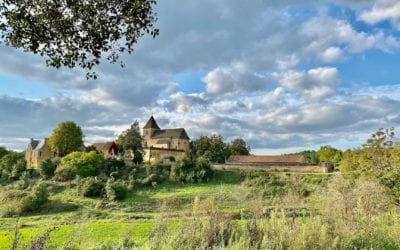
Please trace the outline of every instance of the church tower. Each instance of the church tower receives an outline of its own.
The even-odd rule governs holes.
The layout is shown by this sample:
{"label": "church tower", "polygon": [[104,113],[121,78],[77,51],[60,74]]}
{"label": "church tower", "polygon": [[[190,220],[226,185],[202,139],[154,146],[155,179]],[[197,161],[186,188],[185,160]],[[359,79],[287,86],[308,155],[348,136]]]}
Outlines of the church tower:
{"label": "church tower", "polygon": [[153,116],[151,116],[149,120],[147,122],[143,128],[144,148],[145,146],[146,148],[149,143],[148,142],[151,138],[154,132],[160,129],[158,125]]}

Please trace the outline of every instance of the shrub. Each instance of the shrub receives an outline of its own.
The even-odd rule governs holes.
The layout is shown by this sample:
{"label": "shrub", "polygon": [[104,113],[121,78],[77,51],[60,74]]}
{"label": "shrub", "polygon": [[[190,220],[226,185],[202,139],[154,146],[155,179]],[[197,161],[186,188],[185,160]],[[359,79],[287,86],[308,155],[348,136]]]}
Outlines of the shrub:
{"label": "shrub", "polygon": [[57,181],[61,181],[61,182],[73,180],[74,179],[76,175],[72,168],[73,167],[67,166],[58,166],[56,169],[55,174],[53,179]]}
{"label": "shrub", "polygon": [[37,211],[39,209],[48,201],[48,196],[49,196],[46,185],[42,182],[38,182],[33,188],[30,194],[22,199],[21,201],[20,210],[22,213],[25,212]]}
{"label": "shrub", "polygon": [[0,177],[6,180],[18,180],[22,174],[26,169],[26,163],[24,159],[24,155],[21,153],[13,153],[15,152],[7,154],[0,159]]}
{"label": "shrub", "polygon": [[100,154],[94,151],[86,153],[87,152],[73,152],[62,158],[60,164],[57,168],[56,173],[58,172],[58,168],[63,169],[71,169],[73,173],[83,178],[96,175],[98,170],[104,162],[104,157]]}
{"label": "shrub", "polygon": [[174,181],[187,183],[202,182],[206,181],[212,176],[213,172],[210,163],[205,159],[201,157],[194,161],[189,159],[186,159],[171,166],[170,179]]}
{"label": "shrub", "polygon": [[104,161],[104,163],[100,167],[99,171],[99,175],[106,175],[104,176],[109,177],[112,175],[113,178],[121,178],[128,173],[130,169],[125,163],[123,160],[119,160],[114,158],[109,158]]}
{"label": "shrub", "polygon": [[51,158],[44,160],[39,166],[39,171],[41,176],[45,179],[49,179],[53,177],[56,169],[60,161],[58,158]]}
{"label": "shrub", "polygon": [[154,163],[156,164],[146,165],[146,172],[147,178],[144,179],[145,182],[149,182],[151,179],[151,181],[162,182],[168,179],[170,174],[171,169],[171,165],[167,164],[159,163]]}
{"label": "shrub", "polygon": [[80,181],[78,187],[79,194],[86,197],[98,197],[102,195],[104,191],[104,183],[96,178],[97,177],[89,177]]}
{"label": "shrub", "polygon": [[111,201],[117,200],[121,200],[125,198],[127,194],[127,186],[121,181],[114,181],[110,179],[107,182],[105,189],[106,191],[106,198]]}

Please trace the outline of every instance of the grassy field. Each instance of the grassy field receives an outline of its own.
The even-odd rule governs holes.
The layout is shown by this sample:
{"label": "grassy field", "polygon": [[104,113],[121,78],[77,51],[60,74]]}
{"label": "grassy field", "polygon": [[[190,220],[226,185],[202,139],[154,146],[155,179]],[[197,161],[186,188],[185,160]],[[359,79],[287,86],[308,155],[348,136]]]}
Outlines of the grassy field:
{"label": "grassy field", "polygon": [[[67,183],[47,182],[51,194],[50,201],[39,214],[31,214],[18,218],[0,218],[0,249],[10,249],[15,238],[16,225],[18,225],[19,248],[29,245],[32,240],[45,237],[47,231],[49,237],[46,247],[52,249],[110,249],[127,247],[132,248],[149,249],[152,243],[150,235],[161,228],[163,219],[168,218],[168,232],[178,232],[182,225],[192,221],[193,214],[200,214],[201,218],[209,218],[210,214],[202,215],[202,211],[214,211],[212,206],[217,206],[221,213],[216,218],[227,215],[239,223],[245,225],[254,206],[267,211],[277,208],[284,209],[290,214],[296,214],[303,226],[314,221],[314,217],[320,209],[320,201],[324,196],[327,188],[327,184],[333,176],[318,174],[300,175],[283,173],[270,175],[267,183],[262,179],[253,178],[251,182],[245,180],[239,172],[217,171],[212,179],[206,183],[184,184],[163,183],[152,187],[138,187],[133,189],[124,200],[117,202],[106,202],[98,198],[86,198],[79,196],[76,187]],[[400,224],[396,222],[390,230],[384,228],[381,230],[396,231]],[[0,203],[0,208],[5,205]],[[286,221],[281,225],[292,221]],[[292,234],[298,235],[298,232]]]}
{"label": "grassy field", "polygon": [[224,208],[233,211],[237,208],[234,197],[236,191],[242,188],[240,184],[240,174],[233,172],[217,172],[214,178],[209,183],[187,184],[160,184],[154,187],[140,187],[130,192],[127,198],[120,202],[106,203],[100,199],[80,197],[75,187],[63,186],[58,183],[49,181],[48,184],[53,193],[50,198],[50,202],[40,214],[34,214],[18,218],[0,218],[0,249],[7,249],[11,246],[17,221],[20,226],[21,240],[22,245],[27,244],[31,240],[43,235],[47,230],[57,227],[51,234],[50,246],[68,247],[71,243],[77,244],[86,249],[110,242],[121,242],[127,238],[139,246],[145,245],[150,231],[159,215],[163,203],[168,203],[173,210],[172,216],[177,218],[175,223],[179,224],[179,220],[184,217],[186,212],[190,211],[191,205],[195,199],[205,199],[212,197],[224,196]]}

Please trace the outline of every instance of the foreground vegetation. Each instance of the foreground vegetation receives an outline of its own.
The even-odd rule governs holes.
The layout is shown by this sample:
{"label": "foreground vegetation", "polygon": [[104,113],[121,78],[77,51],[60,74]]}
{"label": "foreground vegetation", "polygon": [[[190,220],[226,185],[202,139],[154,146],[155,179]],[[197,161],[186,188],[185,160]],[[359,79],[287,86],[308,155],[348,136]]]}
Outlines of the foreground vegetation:
{"label": "foreground vegetation", "polygon": [[27,169],[22,154],[1,151],[0,168],[1,186],[0,193],[0,249],[400,249],[399,165],[399,145],[393,141],[392,130],[380,130],[361,148],[345,151],[341,156],[340,171],[329,174],[293,174],[287,173],[271,174],[253,171],[245,172],[213,171],[207,158],[201,156],[192,160],[176,162],[172,159],[168,162],[149,165],[104,158],[96,152],[73,152],[60,159],[56,158],[45,161],[36,169]]}
{"label": "foreground vegetation", "polygon": [[[27,213],[20,217],[9,217],[0,219],[0,249],[10,248],[16,243],[20,248],[41,245],[47,248],[76,249],[188,249],[195,248],[208,249],[217,248],[240,249],[299,249],[318,248],[322,249],[355,248],[400,249],[400,214],[392,196],[388,194],[384,186],[373,180],[345,180],[340,174],[326,175],[317,174],[313,175],[287,174],[267,175],[263,173],[216,172],[212,179],[206,183],[187,184],[166,182],[150,187],[138,187],[128,192],[126,197],[120,201],[110,201],[100,198],[89,198],[81,195],[76,180],[63,183],[52,181],[45,181],[50,192],[49,201],[40,211]],[[0,208],[4,208],[7,198],[3,189]]]}

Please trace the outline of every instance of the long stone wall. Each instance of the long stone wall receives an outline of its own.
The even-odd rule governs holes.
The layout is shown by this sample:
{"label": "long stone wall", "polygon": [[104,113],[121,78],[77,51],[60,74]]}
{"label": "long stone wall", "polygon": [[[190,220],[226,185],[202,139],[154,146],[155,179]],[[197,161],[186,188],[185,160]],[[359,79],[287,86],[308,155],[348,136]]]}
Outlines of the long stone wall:
{"label": "long stone wall", "polygon": [[217,170],[258,170],[270,172],[288,172],[311,173],[328,173],[332,171],[332,170],[331,166],[327,165],[303,165],[291,166],[275,165],[277,166],[269,165],[265,165],[245,164],[213,164],[213,168]]}

